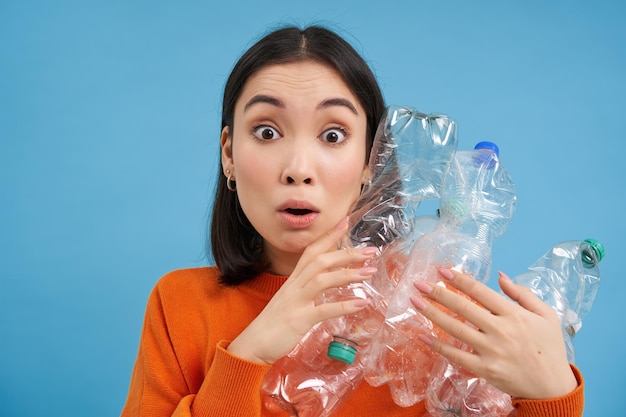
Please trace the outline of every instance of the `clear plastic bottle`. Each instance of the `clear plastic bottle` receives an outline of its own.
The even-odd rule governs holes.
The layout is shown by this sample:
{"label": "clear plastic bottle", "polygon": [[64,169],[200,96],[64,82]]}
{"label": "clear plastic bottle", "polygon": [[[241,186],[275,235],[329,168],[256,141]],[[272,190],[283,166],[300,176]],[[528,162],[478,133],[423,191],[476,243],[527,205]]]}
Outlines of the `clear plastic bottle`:
{"label": "clear plastic bottle", "polygon": [[[383,322],[386,308],[386,299],[395,286],[415,235],[425,233],[414,227],[416,212],[421,201],[429,199],[438,199],[440,186],[456,149],[456,122],[445,115],[427,115],[410,108],[391,106],[379,124],[369,161],[369,176],[350,219],[351,229],[342,246],[347,247],[376,246],[379,254],[367,263],[378,268],[378,273],[368,281],[325,292],[319,303],[354,298],[367,298],[371,304],[357,313],[320,323],[309,332],[290,353],[276,362],[265,376],[261,391],[264,405],[267,410],[287,410],[291,416],[308,417],[329,416],[363,380],[365,350]],[[423,221],[424,227],[432,222]]]}
{"label": "clear plastic bottle", "polygon": [[596,297],[600,282],[599,262],[603,259],[605,252],[603,245],[595,239],[587,239],[580,241],[575,240],[562,242],[554,246],[533,264],[529,267],[527,272],[515,277],[513,281],[529,288],[541,299],[555,310],[560,320],[568,354],[568,359],[571,363],[575,363],[575,354],[572,339],[582,326],[582,320],[589,311]]}
{"label": "clear plastic bottle", "polygon": [[482,142],[472,151],[457,152],[443,185],[441,193],[440,219],[433,231],[425,234],[416,241],[411,251],[404,271],[389,303],[384,322],[368,354],[367,382],[374,386],[388,384],[395,403],[402,406],[411,406],[425,397],[431,370],[436,358],[435,354],[417,338],[418,333],[426,334],[451,342],[444,333],[413,308],[410,297],[418,291],[412,286],[415,281],[440,282],[438,268],[453,268],[469,274],[483,283],[488,280],[491,264],[491,248],[495,239],[504,233],[514,211],[516,200],[514,185],[504,166],[500,164],[495,144]]}
{"label": "clear plastic bottle", "polygon": [[[590,309],[599,289],[600,279],[599,263],[604,256],[605,250],[601,243],[593,239],[588,239],[581,241],[567,241],[555,245],[524,272],[511,280],[531,289],[535,294],[555,310],[559,318],[567,348],[568,358],[572,364],[575,359],[572,338],[582,325],[582,319]],[[429,412],[433,417],[463,416],[502,417],[509,416],[513,409],[509,396],[496,389],[481,378],[441,357],[437,360],[428,389],[426,404]]]}
{"label": "clear plastic bottle", "polygon": [[452,416],[475,417],[509,417],[514,416],[515,410],[512,404],[510,395],[504,393],[488,383],[485,379],[480,377],[456,364],[449,362],[446,358],[438,356],[431,370],[431,376],[426,393],[426,409],[431,417],[447,417]]}
{"label": "clear plastic bottle", "polygon": [[448,417],[452,416],[475,417],[511,417],[515,415],[510,396],[495,388],[485,380],[457,365],[451,363],[440,356],[435,363],[431,372],[432,376],[426,395],[426,407],[430,417]]}

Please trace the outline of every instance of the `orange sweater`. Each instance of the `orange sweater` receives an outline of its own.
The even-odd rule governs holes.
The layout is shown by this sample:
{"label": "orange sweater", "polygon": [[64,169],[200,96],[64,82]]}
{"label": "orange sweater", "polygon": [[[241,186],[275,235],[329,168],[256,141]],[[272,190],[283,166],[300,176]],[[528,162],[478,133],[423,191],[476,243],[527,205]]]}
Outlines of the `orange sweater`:
{"label": "orange sweater", "polygon": [[[232,355],[225,348],[260,312],[283,283],[287,277],[263,274],[237,287],[226,287],[217,283],[218,270],[214,267],[178,270],[166,275],[158,282],[149,298],[137,358],[132,375],[127,401],[121,417],[142,416],[156,417],[163,416],[244,417],[261,416],[260,385],[269,366],[246,361]],[[336,417],[351,416],[368,417],[421,416],[425,413],[423,401],[406,409],[393,404],[388,388],[384,386],[375,388],[363,382],[354,394],[336,413]],[[583,382],[579,372],[573,367],[579,382],[578,388],[567,396],[549,400],[515,400],[514,404],[518,409],[518,417],[561,416],[582,416],[583,402]]]}

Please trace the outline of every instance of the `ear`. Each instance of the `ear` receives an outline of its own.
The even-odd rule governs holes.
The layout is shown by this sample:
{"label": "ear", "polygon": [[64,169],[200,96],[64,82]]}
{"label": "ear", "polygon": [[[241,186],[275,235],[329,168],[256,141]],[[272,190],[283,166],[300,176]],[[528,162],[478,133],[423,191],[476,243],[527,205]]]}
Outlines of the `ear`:
{"label": "ear", "polygon": [[222,167],[224,170],[224,174],[227,178],[226,170],[230,171],[233,176],[234,174],[234,166],[232,152],[232,139],[229,134],[229,126],[225,126],[222,131],[221,136],[220,142],[221,148],[221,159]]}

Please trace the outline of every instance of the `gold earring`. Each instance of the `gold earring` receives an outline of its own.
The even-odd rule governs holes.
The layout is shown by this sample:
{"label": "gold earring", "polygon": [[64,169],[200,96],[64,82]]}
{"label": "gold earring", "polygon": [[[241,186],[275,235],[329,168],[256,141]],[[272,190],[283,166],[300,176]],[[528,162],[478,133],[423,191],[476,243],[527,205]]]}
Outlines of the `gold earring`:
{"label": "gold earring", "polygon": [[236,191],[236,183],[232,178],[231,172],[230,169],[227,169],[225,173],[226,173],[227,178],[226,182],[227,188],[229,191],[234,192]]}

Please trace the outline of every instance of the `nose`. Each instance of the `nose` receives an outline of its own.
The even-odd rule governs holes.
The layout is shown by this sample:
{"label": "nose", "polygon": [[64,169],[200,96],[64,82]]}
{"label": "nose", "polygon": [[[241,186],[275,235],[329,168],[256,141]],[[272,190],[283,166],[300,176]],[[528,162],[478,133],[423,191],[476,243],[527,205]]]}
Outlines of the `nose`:
{"label": "nose", "polygon": [[309,149],[300,141],[293,141],[297,143],[289,144],[291,145],[285,155],[285,163],[281,175],[281,182],[284,184],[301,185],[299,184],[313,185],[315,182],[313,172],[315,154],[313,149]]}
{"label": "nose", "polygon": [[299,184],[297,183],[311,184],[311,178],[308,177],[301,180],[296,176],[288,176],[287,179],[287,183],[290,184]]}

